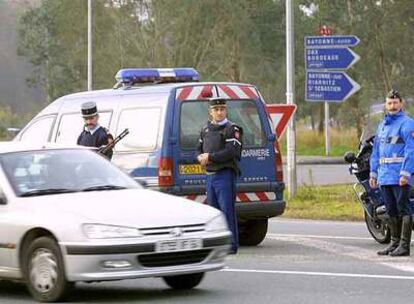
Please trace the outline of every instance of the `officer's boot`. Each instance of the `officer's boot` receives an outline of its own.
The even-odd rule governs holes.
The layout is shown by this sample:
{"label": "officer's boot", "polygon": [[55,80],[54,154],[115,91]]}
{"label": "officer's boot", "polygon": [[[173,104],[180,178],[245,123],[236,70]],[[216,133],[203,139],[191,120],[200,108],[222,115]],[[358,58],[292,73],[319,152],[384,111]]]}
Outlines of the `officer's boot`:
{"label": "officer's boot", "polygon": [[412,231],[412,216],[410,215],[404,215],[402,218],[402,230],[400,243],[398,247],[388,255],[392,256],[409,256],[410,254],[411,235]]}
{"label": "officer's boot", "polygon": [[388,226],[390,230],[391,240],[391,242],[389,246],[382,250],[377,252],[378,255],[387,255],[394,251],[399,245],[400,241],[401,231],[401,218],[399,217],[390,217],[388,221]]}

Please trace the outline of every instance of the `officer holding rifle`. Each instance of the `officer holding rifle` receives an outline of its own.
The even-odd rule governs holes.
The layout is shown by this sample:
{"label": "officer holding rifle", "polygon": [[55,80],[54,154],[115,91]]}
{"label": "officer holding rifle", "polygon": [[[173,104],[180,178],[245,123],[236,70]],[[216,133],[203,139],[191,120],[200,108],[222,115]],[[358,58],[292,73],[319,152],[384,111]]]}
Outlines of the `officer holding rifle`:
{"label": "officer holding rifle", "polygon": [[[99,152],[103,151],[106,153],[101,153],[111,160],[113,152],[112,148],[114,139],[112,135],[109,132],[109,130],[99,125],[99,116],[95,102],[89,101],[91,102],[86,102],[81,105],[81,110],[82,116],[84,120],[84,129],[78,137],[77,144],[80,145],[99,148]],[[104,147],[108,146],[108,148]]]}

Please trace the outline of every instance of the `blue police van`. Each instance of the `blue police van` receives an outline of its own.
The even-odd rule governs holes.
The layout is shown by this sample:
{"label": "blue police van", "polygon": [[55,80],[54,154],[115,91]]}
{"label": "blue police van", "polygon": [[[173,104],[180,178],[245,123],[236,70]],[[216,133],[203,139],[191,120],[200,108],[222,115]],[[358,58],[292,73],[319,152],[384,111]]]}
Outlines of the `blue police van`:
{"label": "blue police van", "polygon": [[266,105],[259,91],[254,85],[237,83],[215,82],[199,82],[199,74],[193,68],[175,68],[173,69],[122,69],[116,75],[117,84],[111,89],[83,92],[64,96],[51,103],[38,114],[21,130],[14,140],[40,142],[75,143],[78,136],[83,129],[83,120],[80,113],[81,104],[87,101],[95,101],[98,108],[100,125],[106,127],[115,136],[128,127],[130,134],[116,145],[112,161],[117,165],[149,188],[188,198],[199,203],[206,203],[205,184],[205,172],[196,160],[196,148],[201,129],[208,120],[208,100],[212,97],[221,97],[227,100],[229,119],[243,128],[243,147],[240,165],[241,173],[237,182],[237,196],[236,209],[239,223],[240,245],[257,245],[265,238],[268,225],[268,219],[282,214],[285,209],[282,161],[278,143]]}

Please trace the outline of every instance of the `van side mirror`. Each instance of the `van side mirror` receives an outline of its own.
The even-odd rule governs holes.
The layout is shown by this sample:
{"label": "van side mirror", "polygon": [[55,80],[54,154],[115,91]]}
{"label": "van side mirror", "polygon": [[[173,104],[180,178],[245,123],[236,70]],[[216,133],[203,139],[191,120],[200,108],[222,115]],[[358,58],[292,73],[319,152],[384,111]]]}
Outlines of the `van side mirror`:
{"label": "van side mirror", "polygon": [[275,134],[270,134],[271,135],[268,135],[267,139],[269,140],[267,141],[273,142],[277,139],[276,138]]}

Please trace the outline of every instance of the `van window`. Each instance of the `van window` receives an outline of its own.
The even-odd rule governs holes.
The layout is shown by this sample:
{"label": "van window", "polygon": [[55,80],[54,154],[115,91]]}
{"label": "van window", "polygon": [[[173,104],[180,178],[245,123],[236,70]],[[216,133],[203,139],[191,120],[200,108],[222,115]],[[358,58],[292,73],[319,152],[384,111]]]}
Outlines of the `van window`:
{"label": "van window", "polygon": [[128,127],[130,133],[121,141],[116,145],[115,150],[118,152],[123,152],[140,150],[143,151],[153,151],[157,146],[158,136],[159,132],[162,109],[153,107],[155,108],[142,108],[126,109],[121,112],[119,119],[117,130],[118,134]]}
{"label": "van window", "polygon": [[[228,109],[228,119],[240,126],[243,130],[243,147],[260,147],[266,145],[266,137],[263,130],[256,104],[253,100],[230,100],[226,102]],[[201,129],[207,122],[208,118],[208,103],[199,101],[193,102],[190,101],[181,103],[180,137],[180,147],[183,149],[196,149]]]}
{"label": "van window", "polygon": [[50,133],[55,119],[56,115],[49,115],[51,116],[42,117],[38,119],[31,123],[23,132],[20,138],[20,141],[28,142],[45,143],[49,140]]}
{"label": "van window", "polygon": [[[82,117],[79,112],[74,113],[68,113],[62,115],[59,123],[58,131],[56,137],[56,142],[61,143],[76,144],[78,138],[83,129],[84,121]],[[99,124],[105,128],[109,128],[110,119],[111,119],[112,112],[99,112]]]}

